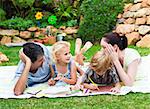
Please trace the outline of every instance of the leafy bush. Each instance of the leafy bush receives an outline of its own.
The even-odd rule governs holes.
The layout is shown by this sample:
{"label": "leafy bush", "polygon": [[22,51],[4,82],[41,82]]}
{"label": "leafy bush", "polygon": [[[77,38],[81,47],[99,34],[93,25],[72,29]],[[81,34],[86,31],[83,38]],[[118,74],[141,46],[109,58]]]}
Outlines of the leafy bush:
{"label": "leafy bush", "polygon": [[134,0],[123,0],[124,3],[134,3]]}
{"label": "leafy bush", "polygon": [[66,26],[72,27],[77,25],[77,20],[69,20],[71,21],[67,21]]}
{"label": "leafy bush", "polygon": [[79,37],[81,37],[83,41],[89,41],[87,40],[94,42],[97,40],[99,40],[105,33],[110,31],[114,28],[116,21],[116,17],[118,13],[122,12],[123,8],[123,1],[121,0],[84,0],[81,6],[81,10],[83,15],[83,19],[80,23],[80,27],[78,33]]}
{"label": "leafy bush", "polygon": [[[14,15],[15,16],[21,17],[24,18],[30,13],[33,5],[35,1],[35,0],[8,0],[9,2],[8,1],[8,5],[5,6],[5,8],[7,11],[8,15],[10,15],[11,14],[12,16],[9,17],[11,17]],[[7,8],[9,7],[11,7],[8,11]],[[5,3],[7,3],[7,1],[2,1]],[[12,14],[11,13],[8,12],[10,12],[11,10]]]}
{"label": "leafy bush", "polygon": [[0,21],[1,21],[5,20],[5,16],[6,14],[4,10],[0,8]]}
{"label": "leafy bush", "polygon": [[25,20],[21,18],[12,18],[14,19],[5,20],[7,21],[0,22],[0,27],[3,28],[12,29],[21,30],[25,30],[30,27],[34,25],[32,21],[33,20]]}
{"label": "leafy bush", "polygon": [[[48,21],[49,16],[53,15],[57,17],[57,21],[55,25],[54,23],[53,26],[58,27],[63,26],[61,25],[68,26],[72,26],[79,25],[80,12],[79,14],[80,9],[79,9],[81,4],[83,0],[2,0],[2,4],[3,4],[2,8],[6,11],[7,15],[7,19],[10,19],[14,17],[20,17],[20,18],[32,20],[33,24],[38,26],[42,28],[45,27],[50,24]],[[10,23],[11,21],[4,21],[0,26],[4,27],[3,28],[12,28],[12,24]],[[38,20],[35,19],[35,14],[38,12],[42,12],[43,16],[42,19]],[[9,22],[10,26],[9,24],[8,27],[7,27],[6,22],[8,23]],[[25,27],[21,28],[24,29],[24,28]],[[0,5],[1,7],[1,2]],[[17,27],[20,28],[22,27]],[[16,26],[15,28],[17,28]]]}
{"label": "leafy bush", "polygon": [[82,2],[82,0],[62,0],[58,2],[56,2],[56,7],[54,9],[55,14],[57,17],[58,19],[59,17],[58,21],[65,21],[65,22],[73,20],[79,19],[80,13],[80,9],[79,9]]}
{"label": "leafy bush", "polygon": [[31,7],[35,1],[36,0],[12,0],[12,1],[14,5],[19,7],[20,8],[24,8]]}

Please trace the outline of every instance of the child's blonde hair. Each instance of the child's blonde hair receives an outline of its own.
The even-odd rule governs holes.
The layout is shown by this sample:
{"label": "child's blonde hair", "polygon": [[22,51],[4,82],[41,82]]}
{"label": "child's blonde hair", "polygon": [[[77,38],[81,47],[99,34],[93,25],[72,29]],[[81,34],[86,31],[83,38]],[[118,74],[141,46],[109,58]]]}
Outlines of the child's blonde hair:
{"label": "child's blonde hair", "polygon": [[57,55],[62,52],[60,51],[65,47],[69,47],[70,49],[70,43],[65,41],[59,41],[55,43],[52,47],[52,54],[53,60],[56,64],[57,60],[56,54]]}
{"label": "child's blonde hair", "polygon": [[112,62],[110,55],[108,54],[106,54],[102,51],[98,51],[92,58],[90,64],[91,68],[98,74],[104,74],[110,67],[111,69],[112,64],[111,60]]}

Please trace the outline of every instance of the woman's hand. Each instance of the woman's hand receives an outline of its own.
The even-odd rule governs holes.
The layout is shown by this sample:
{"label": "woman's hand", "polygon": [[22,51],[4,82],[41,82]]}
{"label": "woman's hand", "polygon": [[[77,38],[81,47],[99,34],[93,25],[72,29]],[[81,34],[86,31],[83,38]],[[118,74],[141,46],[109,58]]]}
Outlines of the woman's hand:
{"label": "woman's hand", "polygon": [[84,88],[84,86],[80,84],[77,84],[69,88],[72,90],[83,90]]}
{"label": "woman's hand", "polygon": [[119,59],[118,54],[118,49],[116,52],[114,48],[111,44],[107,44],[105,50],[106,52],[104,53],[108,53],[111,57],[113,62]]}
{"label": "woman's hand", "polygon": [[116,87],[114,87],[110,89],[111,92],[118,93],[120,92],[120,88]]}
{"label": "woman's hand", "polygon": [[21,60],[25,63],[27,62],[31,62],[31,59],[27,56],[25,55],[23,51],[20,51],[19,56]]}

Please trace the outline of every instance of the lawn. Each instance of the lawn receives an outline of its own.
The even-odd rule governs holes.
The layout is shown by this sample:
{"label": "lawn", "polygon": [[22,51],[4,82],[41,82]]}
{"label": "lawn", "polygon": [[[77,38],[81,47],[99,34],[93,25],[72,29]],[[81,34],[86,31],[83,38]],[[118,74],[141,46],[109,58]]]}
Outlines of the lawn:
{"label": "lawn", "polygon": [[[21,99],[0,99],[0,109],[51,109],[49,108],[58,109],[81,109],[79,108],[84,109],[108,109],[150,109],[150,105],[149,102],[150,98],[150,94],[135,93],[131,93],[124,96],[105,95],[101,95],[84,97],[78,97],[60,98],[39,98]],[[10,61],[2,64],[0,64],[0,66],[9,65],[17,65],[18,60],[19,62],[18,53],[20,47],[13,47],[9,48],[4,46],[0,46],[0,51],[4,53],[9,57]],[[97,45],[94,45],[85,55],[87,58],[88,61],[92,55],[98,50],[101,48]],[[140,48],[132,46],[129,47],[137,49],[142,56],[149,54],[150,54],[150,49],[146,48]],[[73,53],[74,51],[74,44],[72,44],[71,52]]]}

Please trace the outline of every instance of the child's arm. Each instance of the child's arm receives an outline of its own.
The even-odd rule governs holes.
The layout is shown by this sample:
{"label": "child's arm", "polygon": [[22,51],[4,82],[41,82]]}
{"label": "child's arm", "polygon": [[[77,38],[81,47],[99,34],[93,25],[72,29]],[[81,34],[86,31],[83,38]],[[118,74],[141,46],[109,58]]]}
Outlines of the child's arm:
{"label": "child's arm", "polygon": [[71,87],[73,90],[78,90],[79,89],[83,90],[84,88],[92,90],[99,90],[98,86],[93,84],[84,83],[80,82],[83,80],[80,80],[81,78],[83,77],[79,78],[79,80],[78,79],[77,84],[75,86]]}
{"label": "child's arm", "polygon": [[84,72],[79,66],[75,66],[77,67],[78,74],[79,72],[81,77],[84,73]]}
{"label": "child's arm", "polygon": [[121,86],[120,82],[117,82],[114,87],[109,90],[112,92],[118,93],[120,90]]}
{"label": "child's arm", "polygon": [[54,68],[53,70],[52,65],[50,65],[50,72],[51,70],[50,75],[50,79],[48,80],[48,84],[51,86],[55,85],[56,81],[52,78],[54,75]]}
{"label": "child's arm", "polygon": [[71,65],[71,73],[70,71],[71,75],[71,79],[70,79],[63,77],[60,79],[63,81],[67,83],[67,84],[71,84],[72,85],[76,84],[77,78],[76,71],[77,73],[77,68],[74,62],[72,62]]}

